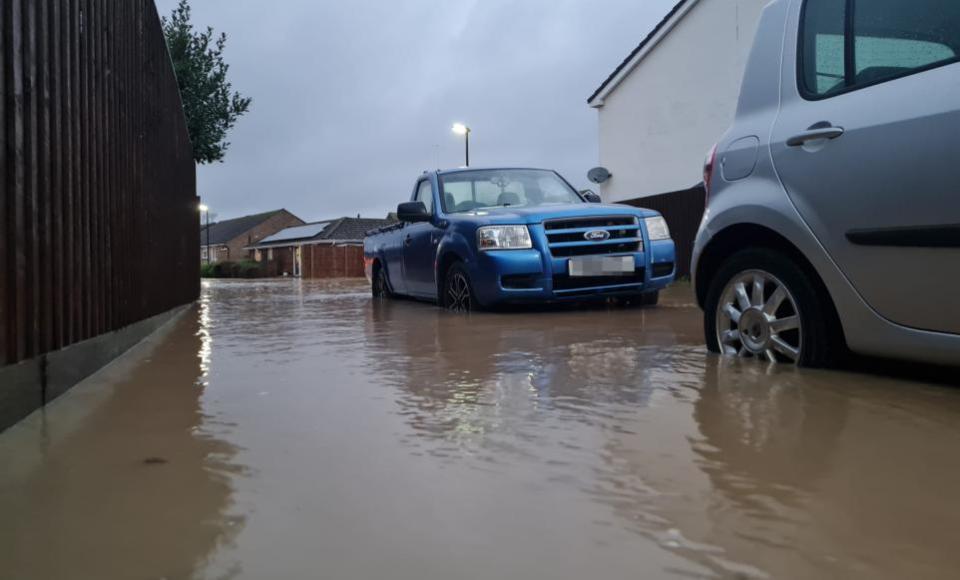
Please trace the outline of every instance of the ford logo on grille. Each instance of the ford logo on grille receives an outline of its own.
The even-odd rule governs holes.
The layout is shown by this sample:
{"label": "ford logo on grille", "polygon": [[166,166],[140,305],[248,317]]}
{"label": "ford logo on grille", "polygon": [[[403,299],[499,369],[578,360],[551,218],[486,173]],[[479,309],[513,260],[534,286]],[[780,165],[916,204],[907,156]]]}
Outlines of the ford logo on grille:
{"label": "ford logo on grille", "polygon": [[589,241],[599,242],[608,240],[610,237],[610,233],[605,230],[592,230],[584,233],[584,238]]}

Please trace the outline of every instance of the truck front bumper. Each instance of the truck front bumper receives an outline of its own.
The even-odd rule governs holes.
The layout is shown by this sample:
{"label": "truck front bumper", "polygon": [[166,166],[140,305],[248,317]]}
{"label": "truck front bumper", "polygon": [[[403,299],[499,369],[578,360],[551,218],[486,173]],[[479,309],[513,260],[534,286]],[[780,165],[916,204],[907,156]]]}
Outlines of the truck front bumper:
{"label": "truck front bumper", "polygon": [[569,258],[549,256],[536,249],[481,252],[469,269],[476,297],[485,306],[521,303],[541,303],[598,299],[613,296],[631,296],[659,290],[673,282],[675,275],[675,247],[672,240],[650,242],[643,251],[627,254],[615,254],[622,256],[632,255],[635,263],[635,272],[621,276],[577,277],[569,275]]}

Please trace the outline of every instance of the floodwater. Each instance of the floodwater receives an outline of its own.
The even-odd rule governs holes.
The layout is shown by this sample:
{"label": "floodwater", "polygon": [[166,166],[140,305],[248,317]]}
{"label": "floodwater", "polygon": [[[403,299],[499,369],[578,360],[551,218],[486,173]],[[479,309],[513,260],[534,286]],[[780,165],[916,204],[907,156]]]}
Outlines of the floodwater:
{"label": "floodwater", "polygon": [[0,435],[0,579],[351,579],[362,580],[728,578],[957,578],[960,570],[960,389],[865,374],[798,370],[708,356],[701,343],[700,315],[685,287],[674,289],[653,309],[602,308],[461,316],[409,301],[373,303],[363,282],[276,281],[205,282],[202,300],[188,314],[46,408]]}

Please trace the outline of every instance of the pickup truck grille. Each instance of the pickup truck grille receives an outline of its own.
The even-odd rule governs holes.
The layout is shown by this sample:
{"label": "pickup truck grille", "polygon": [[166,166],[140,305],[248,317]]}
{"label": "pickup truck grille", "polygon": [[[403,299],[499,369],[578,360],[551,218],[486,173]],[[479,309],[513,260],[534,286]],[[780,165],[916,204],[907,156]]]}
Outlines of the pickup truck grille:
{"label": "pickup truck grille", "polygon": [[[637,219],[631,216],[612,216],[550,220],[543,223],[550,252],[554,257],[562,257],[627,253],[639,251],[642,247],[642,240]],[[605,231],[610,237],[602,240],[587,240],[585,234],[593,231]]]}

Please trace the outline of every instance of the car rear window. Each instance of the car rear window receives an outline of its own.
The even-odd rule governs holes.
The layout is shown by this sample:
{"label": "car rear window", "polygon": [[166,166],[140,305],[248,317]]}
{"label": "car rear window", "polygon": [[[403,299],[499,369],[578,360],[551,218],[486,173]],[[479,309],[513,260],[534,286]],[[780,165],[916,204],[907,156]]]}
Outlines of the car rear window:
{"label": "car rear window", "polygon": [[804,6],[800,49],[801,89],[806,97],[823,98],[956,62],[960,53],[960,3],[954,0],[826,0],[808,0]]}

